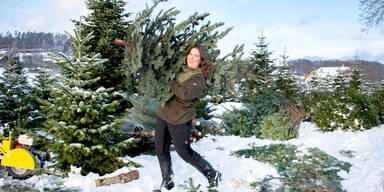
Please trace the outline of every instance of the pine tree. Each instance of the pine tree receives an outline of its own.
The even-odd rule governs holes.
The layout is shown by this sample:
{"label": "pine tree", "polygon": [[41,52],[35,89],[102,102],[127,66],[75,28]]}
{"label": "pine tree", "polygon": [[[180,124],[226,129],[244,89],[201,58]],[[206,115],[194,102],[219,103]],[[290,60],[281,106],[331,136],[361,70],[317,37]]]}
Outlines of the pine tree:
{"label": "pine tree", "polygon": [[2,127],[7,129],[3,132],[7,135],[9,129],[15,130],[17,132],[21,132],[25,133],[30,126],[31,120],[36,115],[36,111],[33,104],[34,99],[31,95],[31,86],[28,84],[26,72],[18,58],[11,52],[8,57],[9,58],[8,65],[4,67],[4,71],[0,79],[0,123]]}
{"label": "pine tree", "polygon": [[361,89],[363,85],[362,80],[362,76],[360,70],[358,68],[359,63],[358,58],[356,55],[354,62],[353,63],[354,65],[352,69],[352,74],[350,76],[349,86],[354,89],[361,91]]}
{"label": "pine tree", "polygon": [[299,90],[297,83],[298,79],[294,76],[291,70],[291,66],[288,65],[288,55],[287,57],[286,52],[284,49],[284,54],[280,56],[281,60],[280,61],[280,65],[278,68],[276,80],[276,87],[277,91],[284,95],[284,97],[291,100],[296,98]]}
{"label": "pine tree", "polygon": [[137,93],[149,100],[155,99],[161,107],[172,95],[170,89],[167,85],[168,80],[174,78],[181,69],[188,70],[185,66],[185,61],[186,57],[185,52],[188,48],[196,44],[201,44],[207,51],[212,62],[215,67],[215,71],[212,78],[208,80],[208,84],[209,94],[218,101],[225,99],[230,91],[234,91],[232,80],[236,78],[236,66],[240,61],[243,47],[236,46],[234,51],[219,59],[220,51],[216,49],[218,40],[227,35],[231,28],[219,32],[218,28],[224,25],[224,23],[218,23],[212,24],[208,22],[201,24],[209,14],[200,14],[196,13],[192,15],[187,19],[177,24],[175,23],[176,17],[180,12],[174,8],[160,11],[156,16],[152,16],[154,9],[164,0],[155,1],[154,5],[140,12],[134,22],[129,26],[125,40],[125,57],[123,62],[130,87],[129,93]]}
{"label": "pine tree", "polygon": [[384,122],[384,81],[382,81],[381,84],[378,84],[373,92],[370,96],[370,99],[372,103],[375,107],[378,112],[380,121],[382,125]]}
{"label": "pine tree", "polygon": [[38,74],[34,80],[34,86],[32,90],[32,94],[34,98],[36,98],[34,103],[33,103],[38,112],[33,120],[32,128],[35,128],[30,132],[33,137],[34,141],[34,147],[37,148],[48,148],[50,144],[49,144],[47,139],[41,136],[37,131],[44,130],[44,123],[46,120],[44,116],[49,111],[41,109],[42,105],[43,104],[39,102],[39,100],[48,101],[49,99],[53,99],[53,97],[52,97],[49,89],[51,86],[55,81],[55,80],[51,73],[50,73],[48,68],[49,68],[48,64],[45,64],[40,70]]}
{"label": "pine tree", "polygon": [[34,94],[36,98],[47,101],[50,98],[52,98],[50,92],[49,88],[55,81],[55,80],[51,73],[50,73],[48,64],[44,64],[42,68],[40,68],[40,70],[38,74],[34,80],[35,85],[35,89],[33,90],[33,94]]}
{"label": "pine tree", "polygon": [[347,88],[348,88],[348,82],[347,75],[345,74],[340,70],[337,71],[337,75],[332,81],[332,85],[334,90],[337,92],[345,93]]}
{"label": "pine tree", "polygon": [[124,50],[119,48],[118,46],[113,43],[115,38],[121,38],[125,36],[127,28],[130,24],[127,20],[130,14],[124,13],[124,6],[127,4],[122,0],[86,0],[87,7],[91,12],[86,16],[84,16],[84,22],[80,21],[72,21],[77,25],[81,24],[83,27],[82,39],[88,34],[92,32],[94,37],[85,44],[86,48],[84,49],[85,53],[92,55],[99,53],[103,59],[107,59],[109,60],[103,63],[103,70],[97,70],[93,72],[95,76],[101,77],[101,80],[96,83],[94,89],[95,90],[100,87],[106,87],[104,88],[114,87],[118,90],[126,90],[125,85],[126,81],[121,63],[124,57]]}
{"label": "pine tree", "polygon": [[44,105],[42,109],[48,112],[45,117],[47,120],[45,130],[48,134],[54,136],[54,142],[50,147],[50,151],[56,154],[56,167],[67,172],[71,165],[83,168],[80,172],[84,175],[90,172],[94,172],[103,175],[119,168],[123,164],[115,158],[123,155],[124,151],[132,148],[135,144],[137,140],[124,140],[120,134],[119,129],[123,122],[118,116],[112,115],[119,106],[119,102],[111,98],[118,93],[111,88],[107,88],[101,87],[94,91],[93,88],[101,79],[101,77],[94,77],[92,72],[97,69],[103,69],[106,59],[100,59],[100,54],[91,56],[85,52],[86,43],[93,37],[89,34],[83,38],[80,25],[78,30],[74,30],[75,36],[67,33],[70,37],[74,53],[73,57],[68,57],[60,53],[60,57],[54,56],[56,63],[62,67],[62,74],[57,79],[57,83],[55,83],[49,88],[53,97],[47,101],[40,100]]}
{"label": "pine tree", "polygon": [[274,80],[272,75],[276,68],[273,64],[274,61],[271,58],[272,52],[268,50],[269,43],[266,43],[266,37],[262,34],[258,38],[259,42],[255,44],[257,49],[252,50],[250,60],[251,63],[243,68],[245,79],[242,86],[245,91],[243,94],[244,100],[248,100],[255,96],[263,93],[264,92],[268,92],[268,90],[274,90]]}
{"label": "pine tree", "polygon": [[332,89],[328,89],[328,91],[315,91],[321,93],[316,97],[312,99],[312,119],[322,131],[331,131],[339,129],[344,130],[358,131],[359,130],[369,129],[379,124],[379,112],[375,107],[368,96],[362,93],[359,89],[361,80],[359,74],[358,69],[354,69],[355,73],[350,75],[344,73],[338,70],[338,75],[331,81]]}

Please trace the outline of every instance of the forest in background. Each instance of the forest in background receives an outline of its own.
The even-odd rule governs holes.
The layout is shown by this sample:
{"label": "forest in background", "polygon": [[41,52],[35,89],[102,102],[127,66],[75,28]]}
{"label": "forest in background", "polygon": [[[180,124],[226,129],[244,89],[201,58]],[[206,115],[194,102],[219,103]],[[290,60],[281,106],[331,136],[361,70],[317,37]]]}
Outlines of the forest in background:
{"label": "forest in background", "polygon": [[6,50],[10,48],[15,49],[19,52],[36,52],[40,51],[63,52],[65,53],[69,51],[70,47],[70,44],[68,40],[68,36],[64,34],[60,33],[54,33],[48,32],[50,33],[40,32],[24,32],[16,31],[12,33],[8,31],[4,34],[0,32],[0,50]]}
{"label": "forest in background", "polygon": [[[22,32],[16,31],[12,33],[8,31],[4,34],[0,32],[0,50],[7,51],[10,47],[17,53],[32,53],[29,55],[24,56],[23,62],[24,66],[32,70],[40,67],[44,60],[43,56],[38,54],[34,55],[33,53],[50,52],[56,53],[61,52],[68,54],[70,54],[71,47],[67,35],[61,33],[29,32]],[[293,73],[299,76],[304,76],[321,67],[336,67],[340,66],[351,67],[354,65],[353,61],[348,61],[335,59],[321,60],[298,59],[294,59],[287,62],[292,68]],[[381,62],[371,61],[359,60],[359,68],[364,76],[362,78],[373,83],[381,82],[384,78],[384,66]]]}

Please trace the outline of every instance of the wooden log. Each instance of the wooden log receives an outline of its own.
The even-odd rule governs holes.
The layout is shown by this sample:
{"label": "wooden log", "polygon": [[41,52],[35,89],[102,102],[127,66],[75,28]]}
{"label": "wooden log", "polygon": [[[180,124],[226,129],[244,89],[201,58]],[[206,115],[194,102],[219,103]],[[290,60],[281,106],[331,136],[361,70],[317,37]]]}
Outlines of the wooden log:
{"label": "wooden log", "polygon": [[64,177],[65,175],[66,174],[57,170],[51,170],[47,169],[42,172],[45,174],[52,175],[60,177]]}
{"label": "wooden log", "polygon": [[116,38],[115,37],[114,44],[122,46],[125,46],[126,44],[127,43],[123,40]]}
{"label": "wooden log", "polygon": [[95,183],[96,187],[104,186],[114,184],[121,183],[125,183],[130,182],[130,181],[139,179],[139,172],[138,170],[134,170],[127,173],[125,173],[112,177],[100,179],[95,180]]}

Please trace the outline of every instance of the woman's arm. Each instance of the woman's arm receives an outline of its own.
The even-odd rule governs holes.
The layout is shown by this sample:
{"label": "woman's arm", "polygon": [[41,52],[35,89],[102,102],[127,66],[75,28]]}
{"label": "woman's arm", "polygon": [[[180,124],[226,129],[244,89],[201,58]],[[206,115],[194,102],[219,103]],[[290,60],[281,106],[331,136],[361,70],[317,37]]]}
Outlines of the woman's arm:
{"label": "woman's arm", "polygon": [[168,85],[171,89],[174,94],[181,99],[187,101],[191,101],[197,98],[198,99],[200,98],[203,90],[205,86],[205,80],[204,76],[199,74],[200,75],[194,75],[184,82],[185,83],[179,84],[176,80],[172,80],[168,82]]}

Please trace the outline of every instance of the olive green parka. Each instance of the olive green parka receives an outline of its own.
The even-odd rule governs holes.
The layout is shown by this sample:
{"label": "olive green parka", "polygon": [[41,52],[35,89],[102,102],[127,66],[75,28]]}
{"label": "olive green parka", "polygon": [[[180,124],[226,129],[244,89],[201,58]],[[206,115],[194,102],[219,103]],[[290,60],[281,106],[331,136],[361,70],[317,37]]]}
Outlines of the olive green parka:
{"label": "olive green parka", "polygon": [[172,80],[168,82],[168,86],[170,87],[173,94],[174,94],[171,99],[167,101],[164,107],[158,107],[157,113],[158,117],[169,123],[176,125],[185,123],[193,119],[196,115],[196,111],[195,107],[200,100],[201,95],[205,86],[205,78],[200,67],[197,69],[191,70],[191,69],[187,72],[182,72],[177,75],[176,80]]}

